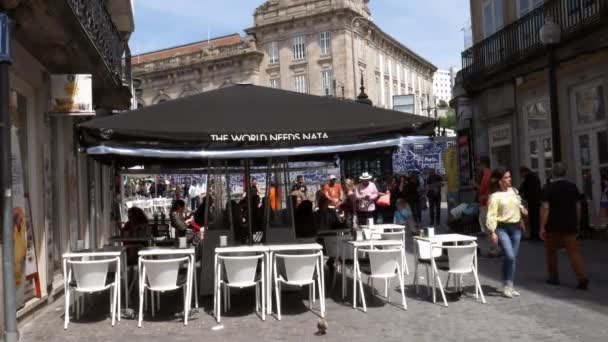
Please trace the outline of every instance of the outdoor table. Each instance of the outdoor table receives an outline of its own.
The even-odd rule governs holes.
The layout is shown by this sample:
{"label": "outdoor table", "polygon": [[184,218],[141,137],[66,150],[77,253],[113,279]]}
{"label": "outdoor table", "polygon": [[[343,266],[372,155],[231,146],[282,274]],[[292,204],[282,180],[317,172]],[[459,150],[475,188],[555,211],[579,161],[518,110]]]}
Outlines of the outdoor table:
{"label": "outdoor table", "polygon": [[[467,235],[451,233],[452,234],[438,234],[431,237],[416,237],[414,238],[429,242],[433,245],[441,245],[444,243],[455,243],[456,245],[464,243],[476,242],[477,238],[476,237]],[[432,272],[431,279],[433,280],[432,295],[434,304],[436,301],[436,292],[435,271],[437,268],[435,260],[432,256],[432,251],[431,256]],[[474,263],[476,270],[478,266],[477,257],[477,253],[475,253],[474,258]],[[458,278],[458,284],[460,287],[461,278]],[[439,281],[439,285],[442,290],[442,285]]]}
{"label": "outdoor table", "polygon": [[[191,304],[192,294],[192,290],[193,270],[195,263],[195,247],[183,248],[173,248],[151,247],[140,249],[138,254],[139,256],[138,267],[140,283],[141,285],[142,269],[141,264],[141,260],[145,257],[161,256],[180,255],[185,255],[190,258],[190,262],[188,263],[187,278],[187,302]],[[198,291],[195,289],[196,296],[195,301],[196,308],[198,308]]]}
{"label": "outdoor table", "polygon": [[[70,259],[88,257],[105,257],[112,258],[119,257],[121,261],[116,271],[116,277],[118,277],[118,283],[121,284],[121,273],[126,271],[126,259],[123,255],[124,251],[124,247],[111,246],[97,249],[85,249],[64,253],[62,256],[64,279],[64,294],[69,290],[69,283],[66,282],[68,273],[67,261]],[[118,286],[117,292],[118,300],[118,321],[121,321],[121,294],[122,296],[121,286]],[[125,299],[125,307],[129,308],[129,299],[126,281],[124,287],[126,294]]]}
{"label": "outdoor table", "polygon": [[[356,308],[356,301],[357,281],[360,281],[359,277],[360,271],[357,251],[362,248],[368,248],[390,246],[402,246],[404,241],[398,240],[363,240],[361,241],[344,241],[344,243],[350,246],[353,251],[353,308]],[[344,254],[344,249],[342,249],[342,298],[345,298],[346,282],[345,264],[346,262]],[[360,286],[360,291],[363,307],[365,312],[367,310],[362,286]],[[404,254],[404,248],[400,251]]]}
{"label": "outdoor table", "polygon": [[343,235],[348,234],[352,232],[352,229],[350,228],[346,228],[342,229],[328,229],[316,231],[318,236],[335,235]]}
{"label": "outdoor table", "polygon": [[154,237],[151,236],[147,237],[128,237],[114,236],[109,238],[109,242],[112,243],[144,243],[149,246],[154,241]]}
{"label": "outdoor table", "polygon": [[[321,283],[321,293],[319,293],[321,305],[321,315],[324,316],[325,308],[325,289],[323,263],[323,246],[317,243],[303,243],[299,244],[279,244],[267,245],[269,252],[269,262],[273,265],[274,254],[277,252],[296,251],[311,251],[320,252],[319,257],[319,279]],[[269,313],[272,313],[272,285],[267,287],[267,295],[269,299],[267,302],[267,309]],[[267,279],[269,284],[271,284],[272,270],[269,266],[268,271],[268,275]]]}
{"label": "outdoor table", "polygon": [[[405,230],[406,226],[405,225],[393,224],[375,224],[370,228],[373,230],[384,230],[382,231],[391,230]],[[369,226],[367,225],[362,225],[361,228],[369,228]]]}
{"label": "outdoor table", "polygon": [[[262,289],[262,291],[266,291],[267,295],[272,291],[267,290],[271,289],[270,280],[269,247],[265,245],[241,245],[243,246],[215,247],[214,266],[214,283],[215,285],[219,278],[218,269],[218,257],[222,254],[245,253],[263,253],[266,260],[265,265],[265,269],[261,270],[266,279],[266,289]],[[217,290],[217,286],[214,285],[214,314],[217,312],[217,301],[222,299],[217,297],[218,293]],[[267,297],[267,302],[272,302],[271,293],[269,297]],[[268,310],[271,310],[271,305],[268,305]]]}

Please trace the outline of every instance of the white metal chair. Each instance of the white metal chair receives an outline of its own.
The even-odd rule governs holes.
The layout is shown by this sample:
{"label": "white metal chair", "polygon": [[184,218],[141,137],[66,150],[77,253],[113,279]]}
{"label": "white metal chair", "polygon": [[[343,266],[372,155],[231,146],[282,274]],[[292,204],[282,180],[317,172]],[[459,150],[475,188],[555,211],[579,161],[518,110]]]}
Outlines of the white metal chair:
{"label": "white metal chair", "polygon": [[[118,297],[120,282],[120,257],[100,260],[67,260],[68,272],[66,280],[67,285],[71,283],[73,277],[75,281],[75,286],[69,286],[65,296],[65,312],[64,329],[68,328],[69,318],[70,292],[74,291],[77,315],[80,316],[81,309],[80,304],[80,297],[87,293],[99,292],[110,289],[110,306],[112,325],[114,327],[117,310]],[[116,263],[116,271],[114,274],[114,279],[108,279],[109,269],[109,265]]]}
{"label": "white metal chair", "polygon": [[[448,265],[449,263],[448,276],[446,282],[446,290],[448,286],[450,278],[453,274],[454,287],[457,288],[460,286],[460,280],[462,275],[472,273],[475,280],[475,298],[478,299],[480,294],[482,303],[486,303],[484,295],[479,281],[475,260],[477,248],[477,243],[472,243],[472,244],[456,246],[443,246],[441,247],[433,246],[433,250],[440,249],[446,249],[448,254]],[[439,277],[437,274],[437,279],[445,306],[448,306]]]}
{"label": "white metal chair", "polygon": [[[139,306],[138,327],[141,327],[143,316],[144,297],[146,289],[151,292],[165,292],[179,289],[183,289],[184,294],[184,325],[187,325],[190,304],[188,300],[188,290],[190,285],[191,276],[190,271],[192,267],[188,267],[188,273],[185,277],[179,275],[179,271],[182,263],[191,263],[190,257],[184,257],[167,259],[153,260],[146,259],[140,255],[139,262],[139,268],[140,272],[139,281]],[[154,316],[154,295],[152,295],[152,312]]]}
{"label": "white metal chair", "polygon": [[432,263],[431,259],[433,259],[441,256],[442,252],[441,245],[433,245],[439,248],[434,248],[430,241],[419,239],[414,239],[416,256],[415,262],[414,283],[417,294],[418,290],[419,278],[418,271],[420,264],[424,265],[426,269],[427,290],[427,294],[430,295],[431,288],[429,271],[432,267]]}
{"label": "white metal chair", "polygon": [[[380,240],[401,240],[403,243],[403,250],[401,263],[400,265],[404,271],[404,274],[409,275],[409,269],[407,263],[405,247],[406,248],[405,230],[401,230],[394,232],[384,232],[380,234]],[[384,249],[394,249],[396,247],[388,246]]]}
{"label": "white metal chair", "polygon": [[[309,309],[311,309],[315,296],[314,292],[315,280],[319,287],[319,294],[322,295],[321,283],[318,277],[320,277],[320,268],[319,261],[321,253],[315,253],[313,254],[292,255],[280,254],[275,254],[273,267],[273,271],[277,309],[277,318],[281,321],[281,285],[284,284],[301,287],[309,285]],[[277,272],[277,261],[282,261],[284,265],[284,275]],[[321,316],[325,317],[325,310],[324,299],[320,297]],[[317,281],[315,278],[315,270],[317,275]]]}
{"label": "white metal chair", "polygon": [[[224,305],[228,311],[230,307],[230,299],[229,288],[243,288],[255,286],[256,302],[256,312],[261,310],[262,320],[265,320],[266,297],[265,268],[264,254],[249,256],[218,256],[218,264],[216,272],[216,283],[214,297],[214,309],[216,313],[217,322],[220,323],[221,319],[221,313],[222,289],[223,295]],[[261,259],[261,269],[260,276],[256,279],[258,268],[258,263]]]}
{"label": "white metal chair", "polygon": [[[399,280],[402,299],[402,304],[404,309],[407,309],[405,295],[403,270],[400,265],[402,259],[403,249],[399,247],[395,249],[383,249],[367,250],[366,252],[370,261],[370,267],[367,273],[370,279],[383,279],[386,284],[390,284],[389,280],[397,276]],[[390,291],[387,291],[387,287],[385,287],[385,297],[388,302],[390,302]],[[361,297],[364,309],[366,312],[366,305],[364,296],[362,292]],[[359,279],[361,276],[359,273]]]}

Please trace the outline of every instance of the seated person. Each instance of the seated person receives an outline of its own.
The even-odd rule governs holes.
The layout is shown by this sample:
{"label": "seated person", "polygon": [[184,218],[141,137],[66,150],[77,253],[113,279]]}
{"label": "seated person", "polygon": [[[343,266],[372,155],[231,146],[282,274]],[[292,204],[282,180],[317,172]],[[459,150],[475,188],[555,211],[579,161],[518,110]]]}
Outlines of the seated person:
{"label": "seated person", "polygon": [[[121,236],[127,238],[141,237],[146,235],[149,222],[147,217],[142,209],[138,207],[132,207],[127,211],[128,220],[121,229]],[[128,249],[126,250],[127,256],[127,261],[128,265],[136,265],[138,261],[138,250],[146,244],[145,242],[123,242],[123,245]]]}
{"label": "seated person", "polygon": [[313,205],[311,201],[306,200],[301,202],[299,206],[296,209],[294,215],[295,221],[296,237],[309,237],[313,236],[316,232],[314,227],[313,214]]}
{"label": "seated person", "polygon": [[413,221],[413,217],[412,212],[408,203],[408,202],[401,198],[396,200],[396,209],[394,213],[393,219],[393,223],[396,224],[403,225],[407,227],[414,227]]}
{"label": "seated person", "polygon": [[181,200],[174,201],[170,211],[170,221],[172,226],[176,231],[176,237],[186,237],[186,232],[189,227],[188,223],[186,222],[185,211],[185,201]]}

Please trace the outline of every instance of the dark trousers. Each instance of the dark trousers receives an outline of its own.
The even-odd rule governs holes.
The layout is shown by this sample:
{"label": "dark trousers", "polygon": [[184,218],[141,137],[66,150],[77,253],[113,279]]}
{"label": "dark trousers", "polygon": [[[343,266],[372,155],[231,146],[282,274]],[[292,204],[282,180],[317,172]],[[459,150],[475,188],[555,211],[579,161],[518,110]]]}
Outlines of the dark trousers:
{"label": "dark trousers", "polygon": [[415,223],[420,223],[421,221],[421,208],[420,199],[415,199],[417,200],[408,200],[408,205],[409,203],[412,212],[413,218]]}
{"label": "dark trousers", "polygon": [[428,197],[429,205],[430,224],[432,225],[436,225],[440,224],[441,212],[441,197],[439,196],[434,196],[430,195],[426,197]]}
{"label": "dark trousers", "polygon": [[375,211],[357,211],[357,222],[359,226],[363,225],[367,225],[367,222],[369,218],[373,218],[375,222]]}
{"label": "dark trousers", "polygon": [[578,244],[576,238],[576,233],[554,232],[547,232],[546,234],[545,243],[548,275],[549,279],[554,280],[559,280],[557,251],[560,246],[565,246],[568,255],[573,269],[577,277],[579,282],[581,282],[587,279],[584,269],[583,260],[578,250]]}
{"label": "dark trousers", "polygon": [[528,203],[528,207],[529,217],[528,215],[530,234],[530,240],[539,240],[540,238],[539,234],[540,230],[540,203]]}

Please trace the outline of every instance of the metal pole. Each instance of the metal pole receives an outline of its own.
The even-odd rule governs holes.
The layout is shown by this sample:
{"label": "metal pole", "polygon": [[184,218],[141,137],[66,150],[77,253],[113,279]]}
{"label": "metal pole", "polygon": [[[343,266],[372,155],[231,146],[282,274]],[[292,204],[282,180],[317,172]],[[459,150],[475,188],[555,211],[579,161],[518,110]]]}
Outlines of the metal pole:
{"label": "metal pole", "polygon": [[357,99],[356,98],[357,94],[356,90],[357,90],[356,64],[355,51],[355,33],[354,24],[356,20],[361,17],[356,17],[352,19],[351,24],[351,38],[352,54],[353,76],[353,98]]}
{"label": "metal pole", "polygon": [[562,158],[561,148],[560,121],[559,115],[558,94],[556,74],[555,52],[553,47],[550,45],[548,56],[549,79],[550,95],[551,127],[552,136],[553,158],[554,162],[561,162]]}
{"label": "metal pole", "polygon": [[247,215],[249,238],[249,244],[252,245],[253,243],[253,239],[252,224],[253,226],[252,217],[252,194],[250,180],[251,175],[250,172],[250,160],[245,160],[245,180],[246,192],[247,204],[246,202],[248,212]]}
{"label": "metal pole", "polygon": [[17,328],[16,311],[16,297],[14,255],[13,227],[12,212],[13,208],[12,195],[12,181],[11,138],[11,129],[9,107],[10,92],[9,83],[9,61],[2,61],[0,65],[0,152],[1,175],[0,174],[3,203],[2,236],[3,283],[4,327],[4,340],[7,342],[14,342],[18,341],[19,336]]}
{"label": "metal pole", "polygon": [[88,232],[89,236],[89,248],[94,249],[96,248],[96,197],[97,185],[95,184],[96,180],[96,172],[95,170],[96,166],[94,161],[91,157],[87,157],[87,172],[89,180],[89,220]]}

